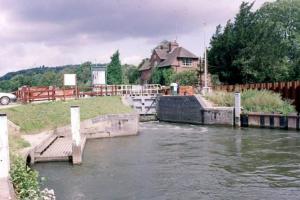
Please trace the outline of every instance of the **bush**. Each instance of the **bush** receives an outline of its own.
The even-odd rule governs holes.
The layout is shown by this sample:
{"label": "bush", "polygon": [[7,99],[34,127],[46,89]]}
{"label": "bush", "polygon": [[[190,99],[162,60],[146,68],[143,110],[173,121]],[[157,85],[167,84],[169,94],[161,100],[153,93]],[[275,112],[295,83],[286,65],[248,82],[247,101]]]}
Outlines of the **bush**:
{"label": "bush", "polygon": [[229,107],[233,106],[234,102],[234,97],[233,93],[223,92],[217,91],[215,92],[206,94],[204,97],[213,103],[218,106],[222,106]]}
{"label": "bush", "polygon": [[198,80],[199,78],[196,71],[192,70],[193,71],[187,71],[181,72],[174,74],[173,74],[171,78],[172,82],[174,82],[178,81],[180,85],[190,85],[192,86],[198,84]]}
{"label": "bush", "polygon": [[170,85],[171,81],[171,77],[172,77],[174,73],[173,69],[169,68],[167,69],[163,69],[156,67],[155,67],[151,76],[151,83],[156,84],[166,85]]}
{"label": "bush", "polygon": [[[286,100],[282,100],[282,99],[279,93],[275,93],[271,91],[263,90],[260,91],[256,90],[247,90],[241,93],[241,102],[245,112],[272,112],[285,114],[285,115],[290,113],[295,112],[295,110],[294,106],[292,106],[290,102]],[[215,104],[219,106],[233,106],[234,104],[234,95],[233,93],[223,92],[214,92],[210,94],[208,94],[204,97],[206,98]]]}
{"label": "bush", "polygon": [[17,157],[15,158],[14,158],[10,173],[13,184],[18,197],[22,200],[25,199],[32,200],[36,200],[40,198],[40,187],[38,179],[38,172],[26,166],[25,162],[22,158],[18,157]]}

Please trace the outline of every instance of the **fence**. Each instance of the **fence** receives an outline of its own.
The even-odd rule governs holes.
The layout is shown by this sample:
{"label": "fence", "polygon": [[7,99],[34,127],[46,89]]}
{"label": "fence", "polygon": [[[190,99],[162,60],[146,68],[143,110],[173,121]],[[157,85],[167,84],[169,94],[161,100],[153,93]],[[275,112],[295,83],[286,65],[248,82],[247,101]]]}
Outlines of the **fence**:
{"label": "fence", "polygon": [[150,84],[146,85],[100,85],[92,87],[84,87],[80,88],[76,87],[67,87],[59,88],[54,86],[40,87],[32,87],[24,86],[18,89],[16,93],[18,100],[23,103],[28,103],[36,101],[45,101],[64,100],[72,98],[76,98],[88,96],[113,96],[134,95],[132,96],[139,95],[152,95],[159,94],[161,90],[161,86],[157,84]]}
{"label": "fence", "polygon": [[[194,89],[194,87],[192,86],[180,86],[179,89],[179,94],[177,95],[184,96],[191,96],[195,94]],[[166,95],[170,95],[172,94],[171,89],[170,87],[165,87],[163,90],[163,94]]]}
{"label": "fence", "polygon": [[300,112],[300,82],[299,80],[297,81],[286,82],[266,83],[245,84],[229,85],[225,85],[213,86],[214,91],[215,90],[221,90],[230,92],[241,91],[252,89],[263,90],[271,90],[273,91],[281,94],[283,98],[287,99],[291,99],[296,107],[297,111]]}

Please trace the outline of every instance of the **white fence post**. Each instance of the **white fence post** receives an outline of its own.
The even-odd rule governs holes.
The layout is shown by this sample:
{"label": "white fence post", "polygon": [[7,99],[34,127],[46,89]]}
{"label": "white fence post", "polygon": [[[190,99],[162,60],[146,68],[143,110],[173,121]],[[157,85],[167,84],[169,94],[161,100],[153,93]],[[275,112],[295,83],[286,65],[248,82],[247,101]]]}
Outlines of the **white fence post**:
{"label": "white fence post", "polygon": [[8,130],[7,115],[5,114],[1,114],[0,112],[0,178],[5,178],[9,177],[10,164],[9,151],[8,134]]}
{"label": "white fence post", "polygon": [[240,121],[241,109],[241,96],[240,92],[236,92],[235,95],[235,125],[239,126],[241,125]]}
{"label": "white fence post", "polygon": [[72,141],[72,160],[73,164],[81,164],[82,160],[81,138],[80,131],[80,107],[78,106],[71,106],[71,123]]}

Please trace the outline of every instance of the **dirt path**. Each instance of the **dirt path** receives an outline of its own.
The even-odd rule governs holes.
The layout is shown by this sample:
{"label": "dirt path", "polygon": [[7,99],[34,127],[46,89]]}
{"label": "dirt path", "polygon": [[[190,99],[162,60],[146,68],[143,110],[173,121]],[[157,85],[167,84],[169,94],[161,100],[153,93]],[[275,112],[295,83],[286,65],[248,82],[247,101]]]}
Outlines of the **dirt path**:
{"label": "dirt path", "polygon": [[14,104],[4,105],[0,105],[0,110],[3,109],[14,107],[20,106],[20,104],[12,103]]}

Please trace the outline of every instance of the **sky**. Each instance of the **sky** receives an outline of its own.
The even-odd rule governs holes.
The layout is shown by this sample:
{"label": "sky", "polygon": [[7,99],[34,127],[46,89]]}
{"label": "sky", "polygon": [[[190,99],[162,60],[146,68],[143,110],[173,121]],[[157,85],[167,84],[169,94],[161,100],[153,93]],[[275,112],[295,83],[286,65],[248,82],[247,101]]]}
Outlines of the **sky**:
{"label": "sky", "polygon": [[[86,61],[101,63],[108,63],[112,54],[119,49],[122,64],[139,64],[143,58],[150,57],[151,51],[161,40],[176,40],[182,46],[199,56],[203,55],[204,46],[209,44],[210,38],[215,31],[215,27],[219,24],[224,25],[229,19],[233,19],[237,12],[242,1],[238,0],[0,0],[0,77],[8,72],[45,65],[46,66],[56,66],[82,63]],[[267,0],[256,0],[254,9],[258,8]]]}

